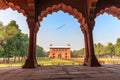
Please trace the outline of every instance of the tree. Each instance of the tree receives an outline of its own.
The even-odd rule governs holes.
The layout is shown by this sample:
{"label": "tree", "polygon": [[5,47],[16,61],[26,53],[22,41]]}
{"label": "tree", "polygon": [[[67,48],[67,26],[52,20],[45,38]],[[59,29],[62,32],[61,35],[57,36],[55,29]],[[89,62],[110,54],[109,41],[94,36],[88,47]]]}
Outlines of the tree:
{"label": "tree", "polygon": [[29,39],[27,34],[20,33],[22,34],[20,34],[21,38],[21,42],[20,53],[19,57],[22,57],[21,61],[23,61],[23,58],[24,60],[27,55],[28,51],[28,47]]}
{"label": "tree", "polygon": [[5,33],[5,27],[1,21],[0,24],[0,46],[4,45],[5,41],[4,43],[5,40],[5,36],[6,38]]}
{"label": "tree", "polygon": [[[22,61],[27,55],[28,51],[28,45],[29,39],[27,34],[25,34],[21,33],[21,29],[20,31],[18,24],[17,26],[16,21],[12,20],[8,25],[4,27],[0,27],[0,29],[0,31],[3,31],[1,36],[4,38],[0,38],[7,43],[5,43],[3,48],[4,50],[2,56],[5,57],[7,62],[10,62],[10,58],[12,57],[14,58],[14,62],[16,62],[16,58],[17,56],[20,62],[20,56]],[[36,51],[37,54],[35,54],[39,57],[44,57],[49,55],[44,51],[44,50],[41,46],[40,48],[37,44]],[[2,51],[1,45],[0,47],[0,51]],[[2,26],[3,26],[1,22],[0,26]],[[3,32],[5,32],[4,36],[3,33]],[[3,30],[1,30],[1,29],[5,29]]]}
{"label": "tree", "polygon": [[85,48],[83,48],[79,50],[75,50],[71,52],[71,54],[72,52],[71,57],[80,57],[85,55]]}
{"label": "tree", "polygon": [[103,55],[104,53],[104,46],[100,43],[96,44],[94,44],[95,52],[96,55],[99,56]]}
{"label": "tree", "polygon": [[81,48],[83,49],[80,49],[80,55],[83,56],[85,55],[85,48]]}
{"label": "tree", "polygon": [[107,52],[111,57],[111,59],[114,55],[115,57],[115,49],[113,44],[112,43],[108,43],[106,50]]}
{"label": "tree", "polygon": [[73,52],[72,50],[71,57],[77,57],[79,52],[77,51],[79,50],[74,50]]}
{"label": "tree", "polygon": [[20,29],[18,28],[19,26],[15,23],[17,22],[13,20],[5,27],[5,31],[6,35],[5,33],[6,39],[7,40],[8,40],[13,37],[17,34],[21,33],[20,32]]}
{"label": "tree", "polygon": [[39,57],[44,57],[48,56],[46,52],[45,52],[43,48],[37,45],[36,48],[36,56]]}
{"label": "tree", "polygon": [[118,38],[115,45],[115,55],[120,56],[120,38]]}
{"label": "tree", "polygon": [[4,47],[4,37],[5,39],[4,32],[4,27],[2,22],[0,22],[0,58],[2,55],[4,50],[3,45]]}
{"label": "tree", "polygon": [[4,40],[6,41],[6,43],[4,47],[4,57],[8,58],[7,59],[7,62],[9,62],[9,58],[17,55],[16,53],[20,54],[19,53],[19,49],[18,51],[19,48],[17,47],[21,45],[17,42],[19,42],[22,41],[18,39],[20,39],[20,35],[18,34],[20,34],[20,30],[18,28],[18,24],[17,26],[16,21],[12,20],[5,28],[5,34],[6,32],[5,36],[6,36]]}

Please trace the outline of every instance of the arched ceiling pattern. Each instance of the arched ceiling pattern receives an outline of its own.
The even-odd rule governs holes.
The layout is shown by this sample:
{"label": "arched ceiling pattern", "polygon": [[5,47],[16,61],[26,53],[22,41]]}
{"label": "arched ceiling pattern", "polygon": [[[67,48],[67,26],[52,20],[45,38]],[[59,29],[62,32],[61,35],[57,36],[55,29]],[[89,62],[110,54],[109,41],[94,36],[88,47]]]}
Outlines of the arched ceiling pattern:
{"label": "arched ceiling pattern", "polygon": [[77,11],[77,9],[75,9],[70,6],[68,6],[63,3],[56,5],[54,5],[51,7],[46,8],[46,10],[43,10],[38,17],[38,21],[37,25],[39,25],[39,24],[42,20],[42,19],[48,15],[49,14],[53,14],[51,13],[56,12],[60,10],[61,10],[65,12],[69,13],[69,14],[74,16],[74,18],[76,18],[81,25],[85,25],[85,19],[82,14],[82,13]]}
{"label": "arched ceiling pattern", "polygon": [[114,17],[118,17],[116,18],[120,19],[120,15],[119,17],[120,11],[120,0],[99,0],[96,6],[96,8],[94,12],[95,13],[95,17],[99,16],[101,14],[105,13],[105,12],[114,16]]}
{"label": "arched ceiling pattern", "polygon": [[105,13],[105,12],[114,16],[114,17],[118,17],[116,18],[120,19],[120,14],[119,16],[120,12],[120,8],[119,10],[120,6],[120,0],[88,0],[89,5],[88,6],[88,14],[89,18],[88,16],[89,22],[91,22],[94,26],[95,22],[96,21],[94,21],[96,17],[100,15],[101,14]]}
{"label": "arched ceiling pattern", "polygon": [[27,16],[25,10],[22,9],[19,5],[15,5],[15,4],[11,2],[7,2],[6,0],[1,0],[0,3],[0,10],[4,10],[8,8],[10,8],[14,10],[16,10],[20,13],[21,13],[25,16]]}
{"label": "arched ceiling pattern", "polygon": [[108,7],[103,10],[99,10],[101,11],[97,13],[96,16],[99,16],[101,14],[106,13],[110,14],[114,17],[118,17],[116,18],[120,19],[120,8],[118,8],[115,6],[110,6],[108,9]]}
{"label": "arched ceiling pattern", "polygon": [[[50,13],[56,12],[60,10],[61,10],[70,14],[71,15],[73,15],[78,21],[81,25],[82,26],[88,24],[90,26],[94,26],[94,21],[95,17],[105,12],[109,14],[111,14],[116,17],[118,17],[118,19],[120,19],[120,15],[119,17],[120,12],[119,7],[120,9],[120,0],[68,0],[70,1],[66,0],[45,0],[47,1],[41,0],[0,0],[0,10],[2,9],[6,9],[10,7],[11,8],[14,10],[16,10],[20,13],[23,13],[23,15],[28,17],[31,18],[31,21],[35,21],[37,24],[38,26],[39,24],[39,22],[42,21],[43,17],[47,16],[47,14],[52,14]],[[30,20],[29,18],[29,22]]]}

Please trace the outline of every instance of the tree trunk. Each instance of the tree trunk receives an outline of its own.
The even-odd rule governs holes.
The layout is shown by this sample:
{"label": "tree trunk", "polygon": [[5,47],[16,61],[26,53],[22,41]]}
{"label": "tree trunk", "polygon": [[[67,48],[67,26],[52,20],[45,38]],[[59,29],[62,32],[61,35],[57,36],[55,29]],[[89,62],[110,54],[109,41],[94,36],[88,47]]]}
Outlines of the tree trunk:
{"label": "tree trunk", "polygon": [[10,58],[8,56],[7,63],[11,62],[10,61]]}
{"label": "tree trunk", "polygon": [[18,62],[21,62],[20,55],[18,58]]}
{"label": "tree trunk", "polygon": [[16,61],[16,55],[14,58],[14,64]]}

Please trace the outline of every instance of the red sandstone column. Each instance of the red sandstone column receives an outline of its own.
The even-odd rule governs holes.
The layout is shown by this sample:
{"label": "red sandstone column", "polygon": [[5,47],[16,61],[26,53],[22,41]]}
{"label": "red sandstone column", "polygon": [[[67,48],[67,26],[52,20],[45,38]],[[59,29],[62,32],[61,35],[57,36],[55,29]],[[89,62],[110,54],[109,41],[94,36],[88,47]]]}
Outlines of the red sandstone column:
{"label": "red sandstone column", "polygon": [[34,36],[35,34],[34,39],[34,57],[36,66],[38,66],[37,60],[36,57],[36,46],[37,36],[38,28],[36,28],[35,31]]}
{"label": "red sandstone column", "polygon": [[93,39],[92,30],[94,29],[90,29],[90,28],[86,30],[87,34],[87,40],[89,53],[88,64],[86,65],[91,66],[97,66],[95,67],[100,66],[101,66],[96,57],[94,53]]}
{"label": "red sandstone column", "polygon": [[35,54],[36,50],[36,33],[37,35],[36,31],[35,27],[36,29],[35,15],[35,2],[34,1],[36,0],[27,0],[28,4],[27,5],[27,20],[29,28],[29,42],[28,55],[27,59],[23,67],[24,68],[33,68],[37,67],[36,52]]}
{"label": "red sandstone column", "polygon": [[29,25],[30,32],[28,33],[30,33],[29,36],[30,34],[29,39],[29,46],[28,53],[28,57],[23,67],[24,68],[33,68],[37,67],[37,63],[36,60],[37,62],[35,55],[36,57],[35,52],[36,46],[35,48],[36,44],[35,41],[36,43],[36,35],[34,27],[36,25],[32,25],[35,23],[31,23],[33,24]]}
{"label": "red sandstone column", "polygon": [[88,42],[87,39],[88,41],[87,36],[86,30],[83,31],[84,36],[85,48],[85,52],[86,52],[83,65],[85,65],[86,66],[88,62],[89,54],[88,46]]}

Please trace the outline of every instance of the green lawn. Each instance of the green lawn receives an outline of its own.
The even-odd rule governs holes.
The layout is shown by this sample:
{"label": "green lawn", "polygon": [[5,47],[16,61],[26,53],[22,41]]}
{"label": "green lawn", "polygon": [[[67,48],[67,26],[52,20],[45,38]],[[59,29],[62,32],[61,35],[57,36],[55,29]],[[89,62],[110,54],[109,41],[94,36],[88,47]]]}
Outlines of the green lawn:
{"label": "green lawn", "polygon": [[[79,63],[74,61],[67,60],[57,59],[39,59],[38,62],[39,65],[45,66],[58,65],[58,66],[65,65],[79,65]],[[25,63],[23,62],[18,62],[14,63],[0,63],[0,67],[4,67],[13,66],[21,66]]]}
{"label": "green lawn", "polygon": [[[44,59],[38,59],[38,64],[42,66],[49,66],[53,65],[57,66],[68,65],[76,65],[83,64],[84,58],[73,58],[69,60],[55,59],[48,59],[44,58],[46,59],[42,58]],[[100,58],[98,59],[101,64],[120,64],[120,59],[116,59],[106,58]],[[13,63],[14,62],[10,63],[0,63],[0,67],[4,67],[13,66],[20,66],[24,65],[24,62],[19,62]]]}
{"label": "green lawn", "polygon": [[13,66],[21,66],[25,63],[23,62],[18,62],[14,63],[0,63],[0,67],[4,67]]}
{"label": "green lawn", "polygon": [[38,60],[38,64],[45,66],[52,65],[60,65],[58,66],[63,65],[78,65],[79,63],[74,61],[68,60],[56,59],[40,59],[42,60]]}

